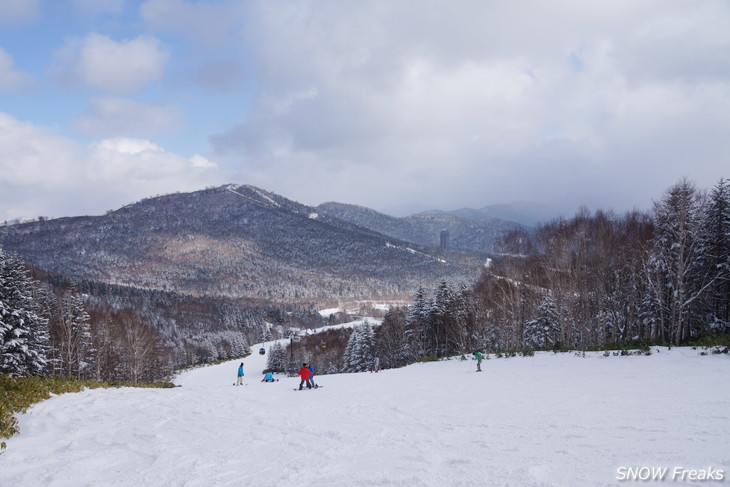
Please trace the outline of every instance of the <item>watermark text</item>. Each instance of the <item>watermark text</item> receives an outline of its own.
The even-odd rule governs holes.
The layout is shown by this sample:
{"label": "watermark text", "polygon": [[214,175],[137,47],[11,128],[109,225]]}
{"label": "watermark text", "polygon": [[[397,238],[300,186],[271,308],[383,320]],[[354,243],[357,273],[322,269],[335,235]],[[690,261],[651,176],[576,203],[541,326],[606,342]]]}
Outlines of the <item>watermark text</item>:
{"label": "watermark text", "polygon": [[628,467],[621,466],[617,470],[616,479],[620,481],[684,481],[725,481],[726,474],[724,470],[713,467],[701,468],[697,469],[693,468],[677,467],[648,467],[644,466]]}

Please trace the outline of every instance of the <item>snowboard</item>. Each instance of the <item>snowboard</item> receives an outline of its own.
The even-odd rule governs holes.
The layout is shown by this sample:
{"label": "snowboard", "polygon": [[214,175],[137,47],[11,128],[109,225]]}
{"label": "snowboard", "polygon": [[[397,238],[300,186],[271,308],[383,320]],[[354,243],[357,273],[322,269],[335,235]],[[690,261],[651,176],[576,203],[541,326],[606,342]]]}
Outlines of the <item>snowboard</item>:
{"label": "snowboard", "polygon": [[[305,387],[301,389],[297,388],[292,389],[296,391],[303,390],[309,390],[310,388],[308,388]],[[319,385],[311,388],[313,391],[313,389],[323,388],[325,386]]]}

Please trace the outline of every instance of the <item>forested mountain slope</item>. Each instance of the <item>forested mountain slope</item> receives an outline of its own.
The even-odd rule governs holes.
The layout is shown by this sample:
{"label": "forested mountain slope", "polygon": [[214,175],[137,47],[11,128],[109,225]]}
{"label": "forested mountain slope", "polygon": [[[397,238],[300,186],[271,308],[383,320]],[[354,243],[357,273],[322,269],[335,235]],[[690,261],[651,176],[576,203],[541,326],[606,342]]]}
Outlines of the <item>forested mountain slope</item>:
{"label": "forested mountain slope", "polygon": [[46,272],[112,284],[178,292],[198,296],[204,295],[282,300],[327,297],[367,297],[411,294],[419,284],[430,285],[443,279],[474,280],[479,274],[483,258],[475,255],[455,252],[444,253],[432,248],[415,246],[374,232],[255,187],[229,185],[195,192],[150,198],[104,215],[55,219],[0,227],[0,245]]}
{"label": "forested mountain slope", "polygon": [[319,213],[343,220],[391,237],[421,245],[439,247],[441,230],[449,231],[449,248],[461,251],[491,253],[495,242],[504,232],[526,227],[515,222],[489,217],[469,217],[441,212],[422,213],[400,218],[393,217],[361,206],[332,202],[327,202],[316,207]]}

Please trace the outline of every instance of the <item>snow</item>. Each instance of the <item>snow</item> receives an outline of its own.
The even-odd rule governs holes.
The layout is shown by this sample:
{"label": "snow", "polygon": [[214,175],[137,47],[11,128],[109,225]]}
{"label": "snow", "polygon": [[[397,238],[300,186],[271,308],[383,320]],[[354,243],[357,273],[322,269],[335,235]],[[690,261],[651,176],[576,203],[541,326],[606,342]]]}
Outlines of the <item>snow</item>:
{"label": "snow", "polygon": [[382,319],[370,318],[366,318],[355,320],[348,322],[335,325],[328,325],[314,329],[308,329],[304,331],[299,333],[299,335],[314,335],[335,329],[342,329],[353,328],[365,324],[369,324],[373,327],[382,323]]}
{"label": "snow", "polygon": [[260,201],[243,194],[235,190],[229,185],[225,188],[230,192],[247,199],[260,204],[269,204],[272,206],[278,207],[282,206],[268,196],[263,193],[256,188],[252,187],[248,187],[260,196],[267,201]]}
{"label": "snow", "polygon": [[319,311],[319,314],[324,317],[328,317],[332,315],[342,311],[342,309],[338,307],[336,308],[332,308],[324,309]]}
{"label": "snow", "polygon": [[[539,353],[535,357],[493,358],[482,363],[483,373],[475,373],[475,361],[455,359],[372,373],[321,376],[314,378],[325,388],[295,393],[299,379],[280,376],[279,383],[260,383],[266,357],[255,354],[245,359],[246,387],[233,386],[239,361],[186,371],[174,381],[182,387],[165,390],[125,389],[93,390],[58,396],[34,406],[19,419],[21,434],[7,441],[7,451],[0,456],[0,485],[5,486],[379,486],[579,486],[621,485],[617,478],[620,468],[650,467],[722,469],[726,479],[730,470],[730,390],[727,386],[730,358],[726,355],[700,356],[698,349],[653,349],[652,356],[606,357],[596,353],[583,358],[570,354]],[[681,485],[701,485],[684,480]]]}
{"label": "snow", "polygon": [[437,258],[432,256],[428,254],[423,253],[409,247],[404,247],[395,245],[390,243],[391,242],[386,242],[386,248],[393,248],[406,251],[412,254],[417,254],[431,259],[441,263],[446,263],[446,260]]}

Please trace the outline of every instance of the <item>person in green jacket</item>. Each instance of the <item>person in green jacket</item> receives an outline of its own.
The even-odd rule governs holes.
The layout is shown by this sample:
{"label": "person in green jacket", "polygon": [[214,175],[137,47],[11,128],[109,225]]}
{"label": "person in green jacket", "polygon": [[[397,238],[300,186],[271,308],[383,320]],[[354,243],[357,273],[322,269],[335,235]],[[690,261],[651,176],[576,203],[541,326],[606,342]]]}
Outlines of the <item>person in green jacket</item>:
{"label": "person in green jacket", "polygon": [[483,356],[480,351],[476,351],[474,354],[474,358],[477,360],[477,371],[481,371],[481,363],[483,359]]}

